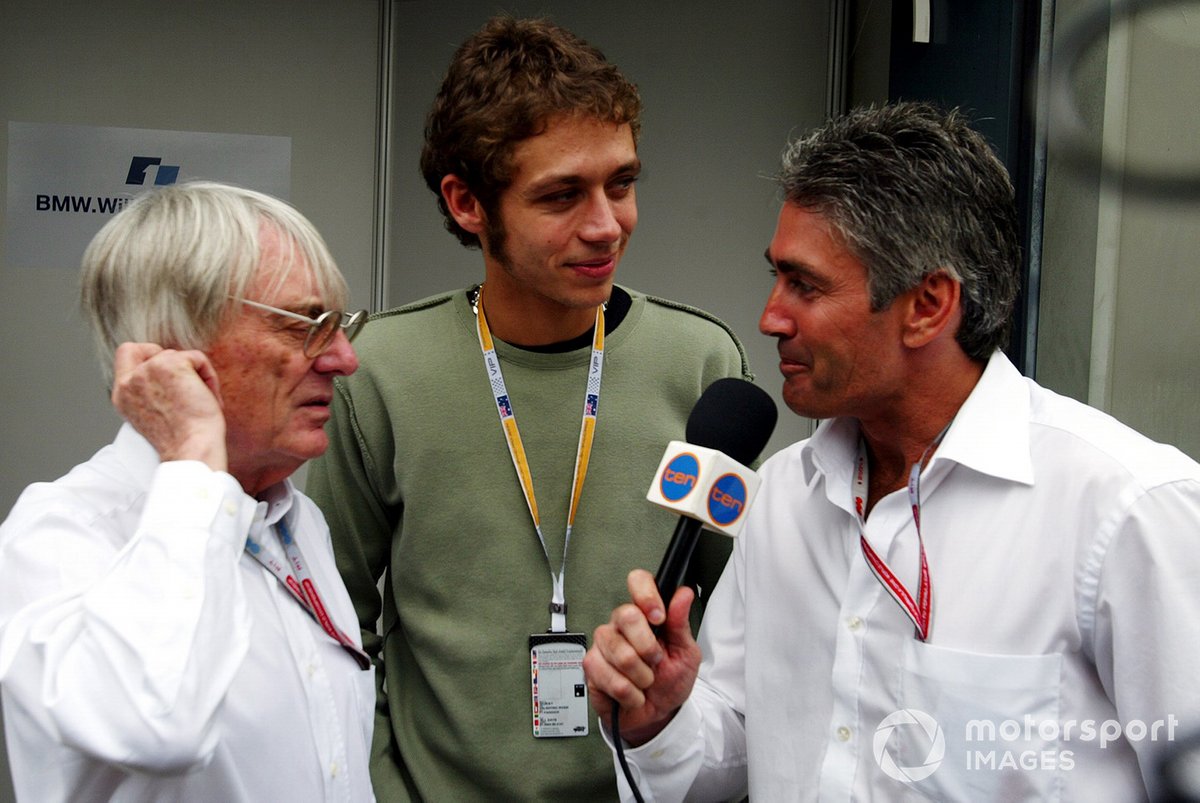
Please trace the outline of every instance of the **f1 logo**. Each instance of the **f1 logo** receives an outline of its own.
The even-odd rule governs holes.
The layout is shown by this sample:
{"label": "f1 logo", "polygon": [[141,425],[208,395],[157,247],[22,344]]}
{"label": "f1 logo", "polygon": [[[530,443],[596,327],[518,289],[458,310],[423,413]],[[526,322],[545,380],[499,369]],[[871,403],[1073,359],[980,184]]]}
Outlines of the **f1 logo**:
{"label": "f1 logo", "polygon": [[126,185],[144,185],[147,170],[152,166],[158,165],[155,175],[154,185],[159,186],[171,185],[177,182],[180,166],[162,165],[161,157],[134,156],[131,161],[126,180]]}

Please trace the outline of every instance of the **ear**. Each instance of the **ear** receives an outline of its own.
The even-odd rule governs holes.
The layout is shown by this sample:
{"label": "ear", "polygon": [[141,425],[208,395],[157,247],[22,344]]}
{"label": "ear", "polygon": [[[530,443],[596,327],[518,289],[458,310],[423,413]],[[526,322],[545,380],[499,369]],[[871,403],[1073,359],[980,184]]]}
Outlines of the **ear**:
{"label": "ear", "polygon": [[486,217],[481,204],[464,181],[455,175],[450,174],[443,177],[440,185],[442,196],[451,215],[464,230],[479,236],[486,229]]}
{"label": "ear", "polygon": [[954,336],[961,318],[961,284],[942,268],[925,276],[917,287],[906,293],[908,307],[903,328],[902,338],[904,345],[910,348],[918,348],[933,342],[945,333]]}

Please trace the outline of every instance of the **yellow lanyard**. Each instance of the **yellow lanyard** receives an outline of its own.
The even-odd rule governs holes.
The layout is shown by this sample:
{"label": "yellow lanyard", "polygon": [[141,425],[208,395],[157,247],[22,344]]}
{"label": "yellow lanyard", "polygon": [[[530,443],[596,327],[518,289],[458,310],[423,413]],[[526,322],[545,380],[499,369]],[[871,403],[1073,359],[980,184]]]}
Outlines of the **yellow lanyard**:
{"label": "yellow lanyard", "polygon": [[479,340],[485,366],[490,382],[501,424],[515,469],[540,543],[551,573],[553,592],[549,608],[551,615],[551,632],[566,632],[566,609],[564,579],[568,548],[590,457],[598,408],[604,352],[604,305],[597,307],[592,350],[585,393],[581,426],[561,564],[556,575],[543,535],[530,468],[521,439],[515,416],[483,308],[483,286],[479,285],[473,303],[473,310],[477,318]]}

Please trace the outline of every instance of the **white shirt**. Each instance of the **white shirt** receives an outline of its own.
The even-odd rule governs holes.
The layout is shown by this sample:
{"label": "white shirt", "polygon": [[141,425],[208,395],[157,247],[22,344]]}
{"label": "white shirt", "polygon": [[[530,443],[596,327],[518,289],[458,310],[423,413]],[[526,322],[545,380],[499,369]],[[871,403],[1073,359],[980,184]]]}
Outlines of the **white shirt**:
{"label": "white shirt", "polygon": [[160,463],[152,446],[127,424],[112,444],[56,482],[30,485],[0,528],[0,675],[9,758],[18,799],[45,801],[372,801],[368,764],[375,693],[372,671],[364,671],[243,547],[248,534],[284,558],[271,526],[285,514],[332,620],[357,639],[354,610],[334,565],[327,527],[315,505],[286,482],[269,490],[270,503],[249,498],[233,478],[191,461]]}
{"label": "white shirt", "polygon": [[[694,694],[658,738],[626,753],[646,800],[726,799],[748,786],[752,801],[1135,801],[1153,793],[1158,752],[1200,728],[1200,468],[1174,448],[1153,443],[1100,412],[1038,387],[997,352],[921,477],[921,523],[932,579],[932,630],[927,643],[915,639],[913,625],[867,567],[851,499],[858,432],[855,420],[827,420],[812,438],[788,448],[764,463],[762,488],[724,575],[707,606],[700,637],[704,660]],[[866,521],[866,537],[916,598],[919,550],[911,509],[904,489],[881,498]]]}

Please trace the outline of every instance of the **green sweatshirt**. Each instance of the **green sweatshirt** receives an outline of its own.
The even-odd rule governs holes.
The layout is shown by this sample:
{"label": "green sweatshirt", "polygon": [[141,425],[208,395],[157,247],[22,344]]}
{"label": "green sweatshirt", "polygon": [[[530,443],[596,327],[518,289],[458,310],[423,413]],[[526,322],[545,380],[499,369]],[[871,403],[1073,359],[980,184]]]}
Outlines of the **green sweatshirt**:
{"label": "green sweatshirt", "polygon": [[[382,801],[613,800],[616,794],[614,769],[593,712],[587,737],[533,738],[529,637],[550,627],[551,569],[534,527],[504,438],[466,294],[460,290],[375,315],[356,342],[361,369],[337,382],[329,450],[308,469],[307,493],[323,508],[333,536],[338,565],[357,610],[367,651],[375,656],[381,649],[376,623],[382,615],[382,663],[372,771],[377,798]],[[630,292],[633,306],[607,339],[594,444],[566,561],[567,628],[587,636],[627,599],[626,574],[635,567],[656,570],[677,518],[644,500],[668,440],[683,440],[687,415],[706,386],[722,376],[750,377],[743,347],[725,324],[696,309]],[[497,341],[496,348],[533,476],[546,547],[555,573],[560,566],[591,349],[554,353],[528,351]],[[694,578],[706,593],[714,586],[731,548],[725,537],[705,533],[693,561]]]}

